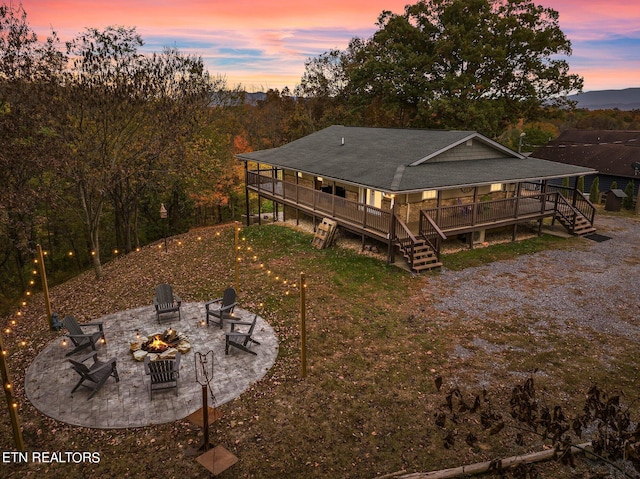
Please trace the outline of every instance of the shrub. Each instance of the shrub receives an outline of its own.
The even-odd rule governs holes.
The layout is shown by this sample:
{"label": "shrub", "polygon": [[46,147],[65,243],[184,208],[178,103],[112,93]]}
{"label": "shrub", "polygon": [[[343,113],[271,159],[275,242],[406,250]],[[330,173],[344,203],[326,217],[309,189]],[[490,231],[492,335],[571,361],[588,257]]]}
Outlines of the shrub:
{"label": "shrub", "polygon": [[629,210],[633,209],[633,199],[635,187],[634,182],[633,180],[630,180],[627,185],[624,191],[627,196],[623,199],[623,206],[624,208]]}
{"label": "shrub", "polygon": [[590,201],[594,204],[600,203],[599,202],[599,197],[600,193],[599,186],[599,178],[596,176],[593,181],[590,188],[589,197]]}

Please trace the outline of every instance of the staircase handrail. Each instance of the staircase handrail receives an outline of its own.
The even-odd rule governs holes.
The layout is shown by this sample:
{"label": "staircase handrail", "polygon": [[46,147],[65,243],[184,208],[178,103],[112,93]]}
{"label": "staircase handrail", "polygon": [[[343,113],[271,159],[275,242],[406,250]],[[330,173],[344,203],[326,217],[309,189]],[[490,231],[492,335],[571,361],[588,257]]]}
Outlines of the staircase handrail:
{"label": "staircase handrail", "polygon": [[576,201],[574,205],[579,212],[593,225],[595,219],[595,215],[596,209],[593,203],[581,191],[577,190]]}
{"label": "staircase handrail", "polygon": [[546,190],[555,192],[564,198],[564,202],[573,208],[574,211],[583,216],[593,225],[595,218],[596,209],[593,203],[579,190],[553,185],[548,185]]}
{"label": "staircase handrail", "polygon": [[441,242],[447,239],[446,235],[439,227],[435,221],[425,210],[421,210],[420,212],[419,231],[420,237],[424,239],[427,243],[434,251],[439,261],[440,258],[440,246]]}
{"label": "staircase handrail", "polygon": [[557,216],[563,217],[567,224],[571,225],[570,231],[573,232],[576,222],[576,218],[578,214],[581,214],[574,205],[571,204],[566,197],[563,196],[560,192],[556,192],[556,204],[563,206],[571,212],[571,218],[566,214],[563,209],[558,206],[555,208]]}
{"label": "staircase handrail", "polygon": [[414,257],[414,250],[417,239],[410,230],[404,221],[396,214],[394,214],[394,220],[396,224],[394,229],[395,233],[393,240],[398,242],[409,257],[409,262],[413,265]]}

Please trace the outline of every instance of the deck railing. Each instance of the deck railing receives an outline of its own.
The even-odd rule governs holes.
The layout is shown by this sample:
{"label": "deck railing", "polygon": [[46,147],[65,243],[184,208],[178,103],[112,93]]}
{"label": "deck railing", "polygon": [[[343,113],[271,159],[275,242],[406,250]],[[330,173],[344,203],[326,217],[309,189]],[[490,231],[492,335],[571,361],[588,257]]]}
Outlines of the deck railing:
{"label": "deck railing", "polygon": [[[549,216],[556,214],[575,220],[575,212],[578,211],[593,223],[596,208],[578,191],[575,195],[572,189],[548,186],[546,192],[541,191],[540,184],[526,184],[518,196],[509,198],[442,206],[423,210],[420,219],[420,233],[413,233],[424,237],[429,241],[439,241],[436,237],[450,232],[469,231],[498,224],[508,224],[516,222],[519,218]],[[266,196],[278,201],[291,204],[311,214],[328,216],[352,226],[371,232],[379,237],[387,238],[390,233],[392,210],[379,208],[294,183],[281,180],[272,175],[268,175],[253,171],[247,171],[248,186]],[[410,238],[399,238],[400,231],[395,231],[399,243]]]}
{"label": "deck railing", "polygon": [[250,170],[247,174],[247,184],[260,192],[273,198],[292,203],[314,214],[330,216],[335,219],[342,220],[357,227],[372,231],[381,236],[388,236],[391,216],[391,211],[379,208],[300,185],[257,173]]}
{"label": "deck railing", "polygon": [[423,211],[432,218],[441,230],[445,232],[452,230],[461,230],[476,227],[484,224],[488,225],[492,223],[511,220],[530,215],[551,214],[554,209],[556,193],[538,193],[525,196],[485,201],[474,203],[462,203],[455,205],[442,206],[438,208],[430,208]]}

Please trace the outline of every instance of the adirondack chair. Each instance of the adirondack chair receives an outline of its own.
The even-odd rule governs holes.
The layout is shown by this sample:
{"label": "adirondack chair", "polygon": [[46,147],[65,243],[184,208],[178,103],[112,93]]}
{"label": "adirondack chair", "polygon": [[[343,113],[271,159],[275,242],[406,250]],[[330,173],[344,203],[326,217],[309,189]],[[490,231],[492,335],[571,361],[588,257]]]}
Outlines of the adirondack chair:
{"label": "adirondack chair", "polygon": [[178,393],[178,380],[181,354],[177,351],[175,359],[166,359],[151,361],[149,356],[146,356],[144,362],[145,373],[150,376],[150,383],[149,387],[150,399],[153,400],[153,391],[172,388],[176,388],[176,396]]}
{"label": "adirondack chair", "polygon": [[221,328],[223,327],[224,320],[231,318],[235,307],[237,305],[236,298],[236,292],[234,288],[230,287],[223,292],[223,297],[212,300],[205,303],[206,313],[206,317],[207,327],[209,324],[210,320],[216,324]]}
{"label": "adirondack chair", "polygon": [[[72,395],[80,386],[86,387],[93,390],[87,399],[91,399],[104,384],[109,377],[114,377],[117,383],[119,380],[119,376],[116,367],[116,357],[112,358],[107,361],[99,361],[97,357],[97,351],[94,351],[78,360],[69,359],[73,369],[80,375],[80,379],[71,392]],[[87,366],[84,362],[93,357],[93,364]]]}
{"label": "adirondack chair", "polygon": [[160,284],[155,289],[154,306],[155,308],[157,321],[160,322],[160,316],[163,314],[178,312],[178,320],[181,320],[180,312],[181,302],[181,298],[173,293],[172,287],[168,284]]}
{"label": "adirondack chair", "polygon": [[[96,322],[79,324],[73,316],[66,316],[63,321],[63,326],[69,333],[65,335],[71,340],[75,347],[75,348],[65,355],[69,356],[90,346],[95,352],[97,341],[105,339],[102,322]],[[86,332],[82,329],[86,327],[98,328],[98,331]]]}
{"label": "adirondack chair", "polygon": [[[260,343],[251,337],[255,328],[257,319],[257,315],[255,315],[252,322],[237,321],[229,320],[228,322],[231,326],[231,331],[225,333],[225,354],[228,355],[230,347],[235,347],[251,354],[256,355],[258,354],[248,348],[248,343],[253,343],[259,345]],[[249,326],[249,329],[243,332],[234,329],[238,326]]]}
{"label": "adirondack chair", "polygon": [[465,205],[459,197],[457,200],[458,205],[463,216],[465,218],[471,213],[472,209],[473,208],[469,205]]}

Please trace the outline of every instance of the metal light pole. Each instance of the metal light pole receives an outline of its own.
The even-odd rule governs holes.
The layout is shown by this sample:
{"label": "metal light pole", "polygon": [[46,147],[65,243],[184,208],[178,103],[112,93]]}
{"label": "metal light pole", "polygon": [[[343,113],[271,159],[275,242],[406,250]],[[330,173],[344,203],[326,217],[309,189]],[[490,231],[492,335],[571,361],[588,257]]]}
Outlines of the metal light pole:
{"label": "metal light pole", "polygon": [[164,242],[165,250],[165,254],[167,251],[167,246],[166,227],[167,211],[165,207],[164,203],[161,203],[160,212],[160,217],[162,221],[163,229]]}
{"label": "metal light pole", "polygon": [[526,133],[524,132],[522,132],[519,137],[519,141],[518,152],[520,155],[522,150],[523,139],[526,135]]}

